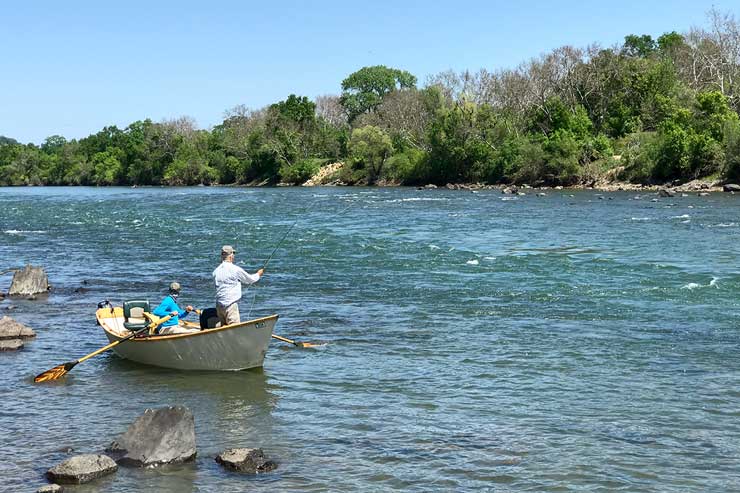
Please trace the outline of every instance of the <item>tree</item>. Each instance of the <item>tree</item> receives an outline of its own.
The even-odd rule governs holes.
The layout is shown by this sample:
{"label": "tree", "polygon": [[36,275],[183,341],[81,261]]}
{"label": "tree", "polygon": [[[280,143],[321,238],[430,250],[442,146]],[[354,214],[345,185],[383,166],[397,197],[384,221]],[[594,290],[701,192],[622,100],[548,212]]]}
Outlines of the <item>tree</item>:
{"label": "tree", "polygon": [[350,123],[358,116],[364,113],[372,111],[380,105],[385,95],[394,90],[405,89],[415,87],[417,79],[410,72],[378,65],[363,68],[349,75],[342,83],[342,94],[340,98],[340,102],[347,112]]}
{"label": "tree", "polygon": [[285,100],[271,105],[270,109],[279,113],[281,117],[298,123],[314,121],[315,116],[316,104],[304,96],[300,97],[292,94]]}
{"label": "tree", "polygon": [[48,154],[53,154],[59,151],[67,142],[66,138],[58,135],[54,135],[46,138],[43,144],[40,146],[42,151]]}
{"label": "tree", "polygon": [[337,127],[343,127],[347,125],[348,121],[347,114],[340,102],[340,97],[335,95],[324,95],[316,97],[315,103],[316,105],[316,116],[331,125]]}
{"label": "tree", "polygon": [[423,90],[410,89],[399,91],[393,91],[387,94],[374,113],[361,115],[356,121],[359,126],[374,125],[383,129],[392,139],[398,149],[411,147],[428,151],[428,145],[426,141],[426,131],[433,117],[436,110],[442,106],[438,88],[431,87]]}
{"label": "tree", "polygon": [[365,181],[370,184],[375,183],[381,175],[385,163],[392,153],[393,149],[390,137],[379,128],[370,125],[353,130],[349,143],[349,152],[352,159],[353,169],[361,171],[357,175],[357,181]]}
{"label": "tree", "polygon": [[4,136],[0,135],[0,146],[9,145],[15,145],[19,144],[17,140]]}
{"label": "tree", "polygon": [[630,57],[645,58],[654,53],[656,49],[656,43],[650,35],[630,35],[625,36],[625,41],[621,51],[623,55]]}

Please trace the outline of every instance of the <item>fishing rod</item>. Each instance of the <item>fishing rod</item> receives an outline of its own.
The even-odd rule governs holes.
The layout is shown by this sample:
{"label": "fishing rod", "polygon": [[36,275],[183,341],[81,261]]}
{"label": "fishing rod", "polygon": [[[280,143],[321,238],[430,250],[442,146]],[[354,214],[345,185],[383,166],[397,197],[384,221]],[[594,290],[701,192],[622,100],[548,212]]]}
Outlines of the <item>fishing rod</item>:
{"label": "fishing rod", "polygon": [[[275,247],[261,269],[265,269],[276,252],[288,236],[292,230],[298,223],[302,218],[300,217],[294,221],[280,240]],[[334,216],[334,217],[338,217],[351,208],[355,204],[349,204],[349,205]],[[303,210],[305,211],[309,210],[313,204],[317,203],[317,199],[310,204]]]}
{"label": "fishing rod", "polygon": [[300,217],[291,225],[281,239],[277,244],[267,259],[264,263],[262,269],[264,270],[267,266],[274,255],[279,248],[287,237],[291,231],[300,220]]}

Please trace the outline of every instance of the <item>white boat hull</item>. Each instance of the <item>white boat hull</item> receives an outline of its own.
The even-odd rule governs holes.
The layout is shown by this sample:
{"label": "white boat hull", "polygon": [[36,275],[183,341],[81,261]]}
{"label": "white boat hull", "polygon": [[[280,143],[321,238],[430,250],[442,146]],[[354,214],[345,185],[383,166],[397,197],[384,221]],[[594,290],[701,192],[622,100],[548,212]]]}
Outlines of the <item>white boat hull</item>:
{"label": "white boat hull", "polygon": [[[114,346],[113,350],[121,357],[144,364],[182,370],[240,370],[262,366],[278,316],[265,317],[227,326],[181,334],[162,335],[131,339]],[[104,330],[109,341],[113,342],[124,338],[131,333],[122,328],[122,313],[118,307],[113,311],[104,307],[97,312],[98,322]]]}

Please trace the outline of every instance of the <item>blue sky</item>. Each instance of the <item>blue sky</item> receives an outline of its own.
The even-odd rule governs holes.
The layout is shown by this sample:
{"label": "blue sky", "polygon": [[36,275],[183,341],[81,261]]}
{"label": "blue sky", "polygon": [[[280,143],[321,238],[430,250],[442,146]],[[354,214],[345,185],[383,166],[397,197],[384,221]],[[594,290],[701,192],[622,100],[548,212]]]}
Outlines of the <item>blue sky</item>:
{"label": "blue sky", "polygon": [[657,35],[706,25],[706,11],[712,6],[740,17],[740,0],[652,0],[608,2],[564,1],[374,1],[362,2],[317,1],[151,2],[14,1],[0,2],[0,133],[23,142],[41,143],[47,136],[58,134],[70,139],[84,137],[111,123],[123,127],[136,120],[150,118],[154,121],[188,115],[204,129],[221,122],[225,111],[241,103],[255,109],[280,100],[293,93],[310,97],[339,93],[342,79],[362,66],[382,64],[411,71],[422,83],[427,76],[448,70],[509,67],[565,44],[582,47],[594,42],[607,46],[620,42],[627,33]]}

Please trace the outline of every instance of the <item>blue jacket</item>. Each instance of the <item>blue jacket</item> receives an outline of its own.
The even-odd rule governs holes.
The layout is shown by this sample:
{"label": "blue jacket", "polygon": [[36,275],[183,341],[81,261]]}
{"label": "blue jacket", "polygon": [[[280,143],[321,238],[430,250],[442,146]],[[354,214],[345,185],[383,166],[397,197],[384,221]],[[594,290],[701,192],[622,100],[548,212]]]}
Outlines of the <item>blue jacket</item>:
{"label": "blue jacket", "polygon": [[185,318],[189,313],[185,310],[181,310],[177,303],[171,295],[167,295],[163,300],[152,312],[155,315],[159,317],[164,317],[170,315],[170,312],[177,311],[178,315],[171,318],[167,321],[163,323],[160,327],[168,327],[178,325],[179,321],[179,318]]}

